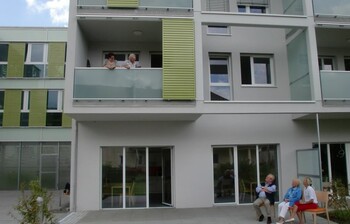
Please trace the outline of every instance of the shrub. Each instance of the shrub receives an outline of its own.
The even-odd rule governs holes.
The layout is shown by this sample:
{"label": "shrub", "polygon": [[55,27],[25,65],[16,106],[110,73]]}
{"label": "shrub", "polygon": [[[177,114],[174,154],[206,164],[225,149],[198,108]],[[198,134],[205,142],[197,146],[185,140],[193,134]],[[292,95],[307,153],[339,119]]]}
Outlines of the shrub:
{"label": "shrub", "polygon": [[[45,189],[41,188],[39,181],[31,181],[29,184],[30,193],[26,193],[25,190],[27,186],[23,182],[21,185],[21,196],[18,203],[14,208],[20,216],[20,218],[11,213],[10,214],[13,218],[17,220],[21,224],[36,224],[47,223],[51,224],[55,222],[53,213],[49,209],[49,203],[51,199],[52,195],[48,193]],[[41,206],[38,203],[36,198],[41,197],[43,200]]]}

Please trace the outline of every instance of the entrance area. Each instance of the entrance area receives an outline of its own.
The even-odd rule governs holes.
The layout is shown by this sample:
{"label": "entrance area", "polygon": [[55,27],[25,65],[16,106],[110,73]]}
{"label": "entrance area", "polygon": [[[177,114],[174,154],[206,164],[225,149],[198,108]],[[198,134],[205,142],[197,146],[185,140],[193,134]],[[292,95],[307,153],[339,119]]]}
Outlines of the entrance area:
{"label": "entrance area", "polygon": [[102,173],[101,177],[102,195],[102,208],[142,208],[155,207],[172,206],[172,189],[171,172],[172,168],[171,147],[102,147]]}

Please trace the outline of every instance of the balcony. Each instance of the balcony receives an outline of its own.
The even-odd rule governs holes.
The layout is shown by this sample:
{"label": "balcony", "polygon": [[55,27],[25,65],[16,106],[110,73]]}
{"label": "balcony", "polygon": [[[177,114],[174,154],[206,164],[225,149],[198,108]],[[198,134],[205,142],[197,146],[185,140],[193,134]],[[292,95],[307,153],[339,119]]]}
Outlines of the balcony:
{"label": "balcony", "polygon": [[350,93],[349,89],[350,83],[350,71],[327,71],[324,70],[320,71],[321,80],[322,98],[324,102],[325,105],[350,105]]}
{"label": "balcony", "polygon": [[[146,9],[153,8],[176,9],[184,9],[188,10],[193,8],[193,4],[192,0],[175,0],[177,1],[171,0],[139,0],[138,2],[138,6],[132,8],[142,8]],[[116,6],[112,6],[113,1],[103,0],[78,0],[77,6],[81,8],[89,7],[110,8],[117,8]]]}
{"label": "balcony", "polygon": [[303,0],[282,0],[284,1],[278,0],[202,0],[202,11],[225,12],[229,12],[247,14],[270,14],[291,15],[305,15],[303,4]]}
{"label": "balcony", "polygon": [[350,21],[349,11],[350,7],[350,1],[346,0],[334,0],[330,1],[324,0],[313,0],[313,6],[314,10],[315,20],[317,24],[323,27],[338,27],[343,28],[344,26],[347,27]]}
{"label": "balcony", "polygon": [[126,70],[128,69],[122,69],[109,70],[105,68],[75,68],[73,100],[96,100],[100,101],[107,100],[162,100],[162,69],[152,68],[145,68]]}

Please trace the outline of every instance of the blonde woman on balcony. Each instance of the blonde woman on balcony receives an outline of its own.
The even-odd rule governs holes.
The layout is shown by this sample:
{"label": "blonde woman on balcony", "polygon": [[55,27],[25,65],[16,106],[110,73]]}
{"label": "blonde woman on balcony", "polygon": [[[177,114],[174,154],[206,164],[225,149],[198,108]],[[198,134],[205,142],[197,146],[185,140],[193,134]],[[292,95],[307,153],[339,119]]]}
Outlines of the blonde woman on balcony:
{"label": "blonde woman on balcony", "polygon": [[139,68],[141,67],[137,61],[136,60],[136,55],[132,53],[129,56],[127,61],[126,62],[124,67],[128,69],[133,68]]}

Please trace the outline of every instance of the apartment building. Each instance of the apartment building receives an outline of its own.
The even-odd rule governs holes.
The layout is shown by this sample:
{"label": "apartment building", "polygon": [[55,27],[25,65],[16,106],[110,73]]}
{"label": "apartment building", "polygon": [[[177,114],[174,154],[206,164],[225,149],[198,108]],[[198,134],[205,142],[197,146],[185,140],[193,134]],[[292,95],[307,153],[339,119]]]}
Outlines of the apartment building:
{"label": "apartment building", "polygon": [[[269,173],[275,174],[279,193],[277,201],[291,183],[293,177],[311,176],[315,187],[321,189],[322,183],[339,178],[347,186],[350,180],[350,94],[348,87],[350,80],[350,22],[348,1],[305,0],[138,0],[71,0],[68,40],[64,102],[64,112],[75,120],[72,125],[71,210],[84,210],[166,207],[187,208],[252,203],[255,197],[254,187]],[[112,70],[102,67],[108,52],[114,53],[120,67]],[[141,68],[127,69],[122,67],[130,53],[135,53]]]}
{"label": "apartment building", "polygon": [[27,183],[32,180],[39,180],[42,186],[50,190],[63,189],[66,183],[70,181],[71,127],[71,119],[63,113],[63,102],[67,33],[67,28],[43,28],[21,27],[0,27],[0,180],[0,190],[19,190],[22,183]]}

